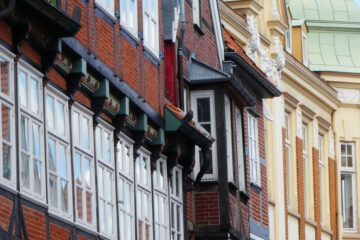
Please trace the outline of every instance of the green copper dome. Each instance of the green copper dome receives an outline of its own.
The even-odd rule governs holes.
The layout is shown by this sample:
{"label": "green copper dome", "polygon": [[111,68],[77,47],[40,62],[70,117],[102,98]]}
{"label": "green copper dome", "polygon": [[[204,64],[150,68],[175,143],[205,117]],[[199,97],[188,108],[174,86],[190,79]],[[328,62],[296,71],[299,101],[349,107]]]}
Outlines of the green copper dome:
{"label": "green copper dome", "polygon": [[305,19],[307,25],[309,30],[308,39],[308,46],[309,68],[314,71],[325,71],[355,73],[360,73],[360,0],[288,0],[287,3],[290,9],[293,19]]}

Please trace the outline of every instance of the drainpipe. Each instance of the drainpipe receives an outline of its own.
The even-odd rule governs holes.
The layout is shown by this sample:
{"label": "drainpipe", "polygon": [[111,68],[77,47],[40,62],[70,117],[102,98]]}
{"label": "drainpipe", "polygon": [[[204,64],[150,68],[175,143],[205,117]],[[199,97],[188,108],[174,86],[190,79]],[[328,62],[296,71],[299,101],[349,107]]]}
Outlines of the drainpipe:
{"label": "drainpipe", "polygon": [[11,0],[6,2],[8,2],[8,3],[6,7],[1,10],[0,11],[0,19],[8,18],[10,15],[15,6],[16,0]]}
{"label": "drainpipe", "polygon": [[183,99],[184,97],[184,87],[183,68],[183,58],[184,54],[183,51],[183,47],[185,31],[185,17],[184,0],[180,0],[180,27],[179,42],[177,50],[178,71],[179,87],[179,95],[178,102],[181,109],[184,109]]}

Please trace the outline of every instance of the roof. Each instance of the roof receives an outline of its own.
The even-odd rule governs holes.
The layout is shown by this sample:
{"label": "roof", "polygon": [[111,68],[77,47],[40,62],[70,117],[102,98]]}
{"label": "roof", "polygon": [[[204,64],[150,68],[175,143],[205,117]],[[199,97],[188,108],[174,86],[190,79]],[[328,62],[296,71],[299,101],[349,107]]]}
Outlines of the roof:
{"label": "roof", "polygon": [[294,19],[305,19],[313,22],[318,21],[338,23],[346,23],[350,24],[355,23],[360,23],[360,5],[354,0],[288,0],[288,4],[291,12]]}
{"label": "roof", "polygon": [[186,120],[187,114],[182,110],[171,103],[166,101],[165,108],[165,130],[171,132],[181,131],[185,133],[189,133],[187,136],[191,137],[195,141],[197,145],[206,145],[210,144],[215,141],[215,140],[207,130],[206,130],[198,123],[191,118],[190,120]]}
{"label": "roof", "polygon": [[247,83],[254,91],[255,89],[256,94],[264,98],[279,96],[282,94],[272,83],[268,78],[264,72],[255,64],[245,52],[242,48],[234,39],[228,31],[224,29],[223,31],[224,39],[228,48],[230,51],[225,53],[225,58],[235,62],[240,69],[241,67],[241,71],[244,75],[242,79],[234,79],[237,81],[245,81],[250,78]]}
{"label": "roof", "polygon": [[360,73],[360,33],[356,33],[333,31],[319,31],[315,30],[310,32],[308,36],[308,52],[310,69],[314,71],[330,71],[354,73]]}
{"label": "roof", "polygon": [[190,83],[203,83],[216,82],[220,82],[230,78],[230,77],[231,76],[224,72],[218,70],[200,61],[193,57],[191,57],[189,63],[189,79]]}

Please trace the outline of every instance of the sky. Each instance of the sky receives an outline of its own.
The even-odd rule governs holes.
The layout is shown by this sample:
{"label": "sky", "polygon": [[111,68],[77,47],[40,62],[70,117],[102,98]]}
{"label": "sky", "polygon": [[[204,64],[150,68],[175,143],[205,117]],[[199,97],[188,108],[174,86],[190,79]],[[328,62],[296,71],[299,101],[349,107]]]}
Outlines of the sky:
{"label": "sky", "polygon": [[352,0],[359,6],[360,6],[360,0]]}

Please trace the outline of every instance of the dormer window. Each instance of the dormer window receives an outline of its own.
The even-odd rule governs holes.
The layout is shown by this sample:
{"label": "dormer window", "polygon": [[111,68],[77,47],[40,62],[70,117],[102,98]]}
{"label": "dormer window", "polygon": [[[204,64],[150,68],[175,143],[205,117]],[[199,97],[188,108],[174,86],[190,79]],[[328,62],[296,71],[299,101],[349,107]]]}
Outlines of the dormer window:
{"label": "dormer window", "polygon": [[289,20],[288,24],[289,28],[288,29],[285,33],[285,43],[286,51],[291,54],[292,52],[292,27],[291,20]]}
{"label": "dormer window", "polygon": [[307,35],[303,30],[302,32],[302,56],[303,64],[308,67],[308,60],[307,49],[308,51],[307,46]]}

